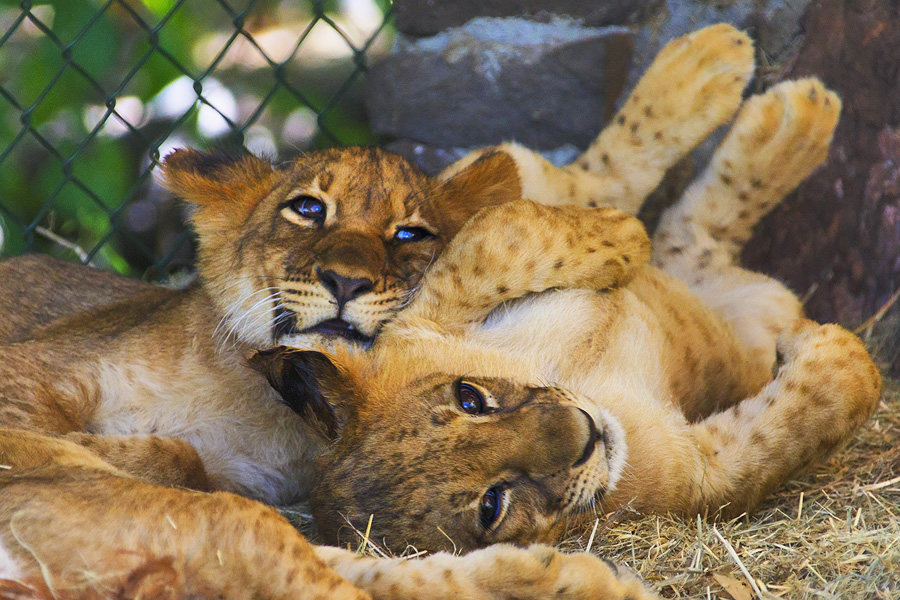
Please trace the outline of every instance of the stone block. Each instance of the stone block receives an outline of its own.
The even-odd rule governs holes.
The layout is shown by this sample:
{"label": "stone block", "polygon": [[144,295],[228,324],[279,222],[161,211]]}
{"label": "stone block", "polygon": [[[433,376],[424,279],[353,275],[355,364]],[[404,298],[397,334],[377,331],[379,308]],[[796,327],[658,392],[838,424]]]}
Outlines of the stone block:
{"label": "stone block", "polygon": [[530,17],[538,20],[545,19],[553,15],[570,17],[588,26],[623,25],[637,22],[649,14],[661,4],[661,0],[558,0],[551,2],[544,0],[479,0],[467,2],[463,1],[429,0],[395,0],[393,4],[396,18],[395,23],[399,32],[413,36],[430,36],[449,28],[461,26],[476,17]]}
{"label": "stone block", "polygon": [[[385,149],[400,155],[420,168],[429,175],[436,175],[443,169],[477,148],[447,147],[441,147],[424,144],[405,139],[391,142],[385,145]],[[540,152],[542,156],[551,163],[560,166],[574,162],[582,152],[570,143],[560,147]]]}
{"label": "stone block", "polygon": [[586,28],[568,20],[554,19],[546,24],[519,19],[476,19],[459,28],[420,40],[400,40],[393,55],[372,67],[367,80],[367,104],[372,125],[376,132],[438,146],[472,147],[514,140],[536,149],[550,149],[570,143],[583,148],[596,136],[624,85],[631,54],[631,34],[624,28]]}
{"label": "stone block", "polygon": [[746,29],[769,64],[782,61],[801,30],[799,19],[811,0],[724,0],[716,3],[705,0],[668,0],[635,30],[633,61],[628,77],[628,88],[632,87],[662,47],[670,40],[701,28],[718,23],[729,23],[740,29]]}

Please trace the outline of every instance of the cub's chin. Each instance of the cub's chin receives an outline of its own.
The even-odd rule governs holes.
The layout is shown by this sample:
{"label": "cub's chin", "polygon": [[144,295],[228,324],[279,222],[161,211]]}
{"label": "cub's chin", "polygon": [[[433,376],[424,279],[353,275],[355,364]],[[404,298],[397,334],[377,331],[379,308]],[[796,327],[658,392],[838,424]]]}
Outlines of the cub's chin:
{"label": "cub's chin", "polygon": [[373,338],[364,334],[353,324],[338,318],[323,321],[298,333],[302,335],[317,336],[329,340],[343,340],[351,343],[365,345],[371,345]]}

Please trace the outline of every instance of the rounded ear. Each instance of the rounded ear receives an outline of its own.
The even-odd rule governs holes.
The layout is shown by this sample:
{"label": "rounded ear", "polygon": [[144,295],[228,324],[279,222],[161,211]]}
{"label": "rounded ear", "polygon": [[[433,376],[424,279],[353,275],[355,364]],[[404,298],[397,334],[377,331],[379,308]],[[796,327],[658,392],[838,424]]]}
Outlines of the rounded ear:
{"label": "rounded ear", "polygon": [[355,386],[351,378],[328,356],[322,352],[301,350],[280,346],[258,352],[248,359],[249,366],[264,375],[272,386],[280,395],[284,404],[298,414],[318,433],[330,441],[336,440],[346,422],[348,406],[352,406]]}
{"label": "rounded ear", "polygon": [[459,230],[466,221],[483,208],[517,200],[522,197],[522,187],[515,161],[507,152],[491,150],[486,152],[450,178],[442,183],[436,192],[431,203],[442,232],[451,237]]}
{"label": "rounded ear", "polygon": [[165,157],[162,166],[165,187],[189,202],[204,206],[239,203],[251,208],[270,192],[276,180],[275,169],[270,162],[259,158],[244,150],[233,152],[224,151],[204,152],[191,149],[177,149]]}

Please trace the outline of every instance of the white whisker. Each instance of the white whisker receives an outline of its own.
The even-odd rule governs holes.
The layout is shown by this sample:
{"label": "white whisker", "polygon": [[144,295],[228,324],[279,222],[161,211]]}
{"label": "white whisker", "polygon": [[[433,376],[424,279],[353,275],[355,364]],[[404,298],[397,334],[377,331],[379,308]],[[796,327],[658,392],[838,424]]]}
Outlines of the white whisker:
{"label": "white whisker", "polygon": [[[279,289],[275,287],[268,287],[253,292],[238,299],[227,308],[213,331],[212,337],[215,338],[224,324],[235,314],[242,304],[257,294],[261,294],[271,290]],[[243,280],[237,283],[244,283]],[[235,287],[233,285],[228,287]]]}
{"label": "white whisker", "polygon": [[[237,330],[244,327],[250,318],[254,316],[254,311],[261,306],[280,295],[280,290],[279,290],[258,301],[248,309],[244,310],[240,318],[233,322],[230,327],[231,333],[237,336]],[[235,346],[237,342],[235,339]]]}
{"label": "white whisker", "polygon": [[402,300],[396,308],[397,311],[401,310],[409,305],[415,298],[422,286],[423,281],[425,281],[430,270],[436,261],[437,253],[433,251],[428,263],[423,270],[422,274],[417,283],[417,284],[402,294]]}
{"label": "white whisker", "polygon": [[215,329],[212,335],[215,337],[222,326],[240,309],[242,304],[257,294],[264,293],[271,290],[277,290],[278,288],[273,286],[254,291],[240,298],[225,310],[224,315]]}
{"label": "white whisker", "polygon": [[[228,307],[213,332],[213,336],[217,341],[217,350],[223,350],[229,339],[234,335],[232,349],[238,344],[239,338],[237,331],[257,307],[275,297],[281,292],[277,286],[270,286],[261,289],[255,290],[239,298]],[[275,291],[257,302],[248,310],[241,310],[244,304],[260,294],[264,294]],[[239,313],[243,313],[235,321],[235,316]]]}

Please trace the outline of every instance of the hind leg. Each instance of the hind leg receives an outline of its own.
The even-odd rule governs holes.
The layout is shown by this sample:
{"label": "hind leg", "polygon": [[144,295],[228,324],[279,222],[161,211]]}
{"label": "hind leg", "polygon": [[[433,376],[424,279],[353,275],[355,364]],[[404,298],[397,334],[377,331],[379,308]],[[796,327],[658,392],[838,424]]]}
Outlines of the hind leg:
{"label": "hind leg", "polygon": [[816,79],[784,82],[745,103],[726,139],[716,151],[707,169],[687,190],[679,202],[665,212],[655,235],[653,263],[670,274],[686,282],[695,294],[726,321],[752,357],[770,367],[775,362],[775,343],[779,333],[802,314],[802,307],[792,292],[774,279],[736,267],[737,255],[751,234],[753,226],[825,159],[840,110],[840,100]]}
{"label": "hind leg", "polygon": [[719,24],[699,30],[669,42],[658,55],[621,109],[583,155],[573,164],[563,168],[556,167],[534,152],[516,144],[507,144],[475,151],[443,171],[439,177],[447,180],[488,152],[500,151],[507,154],[515,161],[524,197],[548,205],[576,204],[589,207],[612,206],[634,215],[646,197],[659,184],[666,170],[687,154],[716,128],[728,122],[740,106],[742,92],[754,70],[752,41],[744,34],[727,24]]}
{"label": "hind leg", "polygon": [[696,452],[694,481],[684,485],[690,491],[693,504],[688,512],[716,512],[720,507],[724,516],[733,517],[751,509],[797,472],[841,447],[874,411],[880,397],[881,379],[878,370],[857,337],[836,325],[822,325],[800,318],[783,330],[778,339],[779,349],[785,358],[775,378],[756,395],[691,426],[692,451]]}
{"label": "hind leg", "polygon": [[181,486],[204,491],[212,488],[201,459],[196,450],[188,442],[154,436],[118,436],[87,433],[100,391],[89,367],[67,358],[56,349],[41,342],[26,341],[19,343],[0,346],[0,428],[34,432],[76,443],[91,451],[96,457],[119,469],[150,482],[167,486]]}

